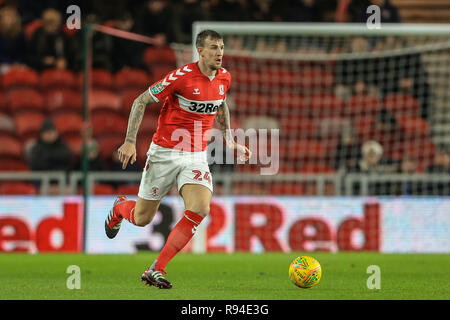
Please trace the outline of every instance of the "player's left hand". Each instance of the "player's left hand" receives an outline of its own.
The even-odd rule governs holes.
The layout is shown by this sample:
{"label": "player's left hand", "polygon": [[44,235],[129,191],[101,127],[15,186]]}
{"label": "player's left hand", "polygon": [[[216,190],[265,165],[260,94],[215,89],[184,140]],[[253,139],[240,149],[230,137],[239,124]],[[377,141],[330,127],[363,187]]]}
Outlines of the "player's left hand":
{"label": "player's left hand", "polygon": [[252,154],[251,150],[244,145],[243,145],[233,142],[229,141],[231,142],[227,142],[227,146],[232,149],[237,151],[237,155],[240,161],[247,161],[251,158]]}

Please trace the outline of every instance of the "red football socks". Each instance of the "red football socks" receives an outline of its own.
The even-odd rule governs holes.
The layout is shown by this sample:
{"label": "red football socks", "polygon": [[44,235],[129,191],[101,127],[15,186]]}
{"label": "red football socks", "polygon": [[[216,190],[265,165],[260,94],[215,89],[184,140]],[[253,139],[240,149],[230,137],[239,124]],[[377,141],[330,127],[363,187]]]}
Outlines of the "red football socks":
{"label": "red football socks", "polygon": [[154,269],[163,272],[168,262],[182,249],[183,249],[196,232],[198,226],[204,218],[193,211],[186,210],[184,215],[180,221],[178,222],[170,233],[166,243],[159,255],[154,265]]}
{"label": "red football socks", "polygon": [[136,225],[134,218],[134,210],[136,203],[136,201],[130,200],[124,202],[117,205],[116,204],[115,210],[115,214],[116,214],[126,220],[135,225]]}

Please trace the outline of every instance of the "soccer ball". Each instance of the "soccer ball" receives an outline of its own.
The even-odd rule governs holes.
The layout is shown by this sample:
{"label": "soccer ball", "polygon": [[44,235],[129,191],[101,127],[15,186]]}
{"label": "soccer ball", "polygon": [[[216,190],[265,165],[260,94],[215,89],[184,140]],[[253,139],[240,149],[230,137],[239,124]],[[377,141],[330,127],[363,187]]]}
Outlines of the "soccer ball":
{"label": "soccer ball", "polygon": [[321,266],[317,260],[311,257],[307,256],[300,256],[295,259],[290,265],[289,270],[289,277],[292,282],[297,286],[301,288],[311,288],[319,283],[321,278],[322,272]]}

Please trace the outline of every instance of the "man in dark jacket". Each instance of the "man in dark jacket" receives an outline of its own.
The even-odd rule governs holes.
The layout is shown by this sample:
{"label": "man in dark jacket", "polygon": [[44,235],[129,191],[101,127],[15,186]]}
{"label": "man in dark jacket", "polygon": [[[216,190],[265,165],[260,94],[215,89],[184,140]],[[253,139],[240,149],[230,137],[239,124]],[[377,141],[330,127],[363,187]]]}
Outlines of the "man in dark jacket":
{"label": "man in dark jacket", "polygon": [[69,169],[72,157],[72,152],[68,146],[61,138],[56,128],[51,120],[47,119],[42,124],[38,140],[32,148],[31,153],[30,164],[31,170],[42,171],[52,171],[61,170],[65,171]]}
{"label": "man in dark jacket", "polygon": [[42,27],[35,31],[29,42],[28,55],[28,62],[33,68],[40,71],[49,68],[70,69],[72,68],[74,51],[75,47],[73,41],[64,33],[62,25],[62,17],[61,13],[54,9],[49,8],[42,13]]}

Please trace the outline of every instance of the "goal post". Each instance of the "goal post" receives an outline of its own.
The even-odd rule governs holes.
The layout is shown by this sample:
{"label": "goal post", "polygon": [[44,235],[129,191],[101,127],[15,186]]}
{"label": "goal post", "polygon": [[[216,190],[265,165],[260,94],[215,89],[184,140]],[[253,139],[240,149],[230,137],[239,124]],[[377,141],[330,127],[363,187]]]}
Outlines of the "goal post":
{"label": "goal post", "polygon": [[[232,85],[227,97],[232,117],[240,127],[278,128],[280,132],[279,150],[280,162],[278,175],[249,179],[258,174],[253,165],[236,165],[233,174],[213,172],[214,181],[230,186],[231,195],[249,195],[332,196],[341,195],[362,196],[423,195],[440,196],[450,194],[450,175],[440,173],[450,160],[450,24],[382,24],[380,29],[370,29],[364,24],[233,22],[194,22],[192,29],[192,45],[173,45],[179,65],[198,60],[194,37],[202,30],[211,29],[223,34],[225,45],[224,66],[232,75]],[[195,245],[199,251],[204,250],[205,232],[196,237],[202,240]],[[331,176],[336,179],[323,180]]]}

